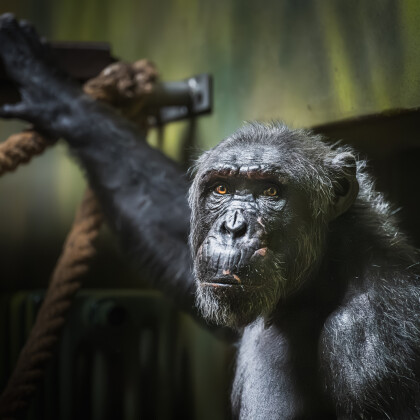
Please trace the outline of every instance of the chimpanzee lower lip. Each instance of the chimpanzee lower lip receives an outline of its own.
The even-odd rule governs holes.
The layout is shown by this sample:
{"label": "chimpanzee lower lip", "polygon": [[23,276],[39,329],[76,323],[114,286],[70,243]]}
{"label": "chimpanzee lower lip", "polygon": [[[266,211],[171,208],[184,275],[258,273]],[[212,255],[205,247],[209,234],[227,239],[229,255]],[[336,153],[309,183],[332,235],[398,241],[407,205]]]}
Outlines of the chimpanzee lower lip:
{"label": "chimpanzee lower lip", "polygon": [[209,282],[201,282],[201,286],[219,288],[234,288],[244,290],[252,289],[250,290],[258,289],[264,286],[260,285],[244,285],[236,283],[235,284],[229,283]]}
{"label": "chimpanzee lower lip", "polygon": [[201,283],[204,285],[212,284],[221,285],[227,285],[229,286],[233,285],[238,285],[242,284],[238,276],[229,274],[230,275],[217,276],[213,277],[210,281],[210,279],[207,281]]}
{"label": "chimpanzee lower lip", "polygon": [[221,287],[230,287],[241,286],[238,284],[226,283],[214,282],[202,282],[201,285],[204,286]]}

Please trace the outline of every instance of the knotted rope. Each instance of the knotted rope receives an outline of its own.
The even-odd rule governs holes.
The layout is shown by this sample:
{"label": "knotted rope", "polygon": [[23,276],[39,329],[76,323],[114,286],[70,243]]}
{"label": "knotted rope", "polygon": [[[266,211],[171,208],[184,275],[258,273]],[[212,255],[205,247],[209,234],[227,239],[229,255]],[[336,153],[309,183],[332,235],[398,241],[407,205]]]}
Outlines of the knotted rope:
{"label": "knotted rope", "polygon": [[[27,341],[20,354],[15,368],[3,393],[0,397],[0,419],[5,420],[17,420],[24,415],[43,375],[47,363],[51,358],[73,298],[81,286],[81,276],[87,273],[90,259],[95,255],[94,241],[98,234],[102,221],[102,216],[99,205],[92,191],[88,189],[77,213],[71,230],[64,244],[62,253],[54,271],[45,297]],[[144,95],[150,93],[157,79],[157,72],[153,64],[144,59],[131,65],[124,63],[116,63],[103,70],[98,77],[87,82],[84,87],[85,92],[98,99],[103,100],[113,105],[125,104],[120,111],[126,116],[137,121],[142,128],[146,128],[146,119],[140,118]],[[33,130],[29,130],[22,133],[13,135],[0,146],[0,175],[16,169],[19,165],[27,162],[34,156],[43,152],[52,142]]]}

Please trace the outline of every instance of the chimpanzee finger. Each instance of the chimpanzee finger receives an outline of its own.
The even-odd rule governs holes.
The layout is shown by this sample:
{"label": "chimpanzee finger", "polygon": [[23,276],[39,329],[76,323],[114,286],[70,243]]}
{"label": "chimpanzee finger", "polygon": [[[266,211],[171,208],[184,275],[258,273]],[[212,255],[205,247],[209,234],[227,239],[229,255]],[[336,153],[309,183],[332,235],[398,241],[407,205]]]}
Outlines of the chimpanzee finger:
{"label": "chimpanzee finger", "polygon": [[40,37],[35,28],[31,23],[25,20],[22,20],[18,22],[18,23],[23,32],[26,36],[27,40],[29,41],[31,45],[35,47],[39,47],[41,45],[40,38]]}
{"label": "chimpanzee finger", "polygon": [[7,14],[0,15],[0,32],[7,35],[12,36],[15,43],[19,41],[19,40],[23,40],[23,37],[18,23],[14,15],[10,13],[5,13]]}
{"label": "chimpanzee finger", "polygon": [[2,106],[0,106],[0,117],[3,118],[7,119],[18,118],[22,118],[22,119],[28,116],[28,109],[25,103],[21,102],[14,104],[6,104]]}
{"label": "chimpanzee finger", "polygon": [[7,26],[17,26],[17,22],[15,16],[11,13],[5,13],[0,16],[0,27]]}
{"label": "chimpanzee finger", "polygon": [[11,13],[0,16],[0,61],[2,61],[4,69],[9,78],[23,86],[28,85],[34,80],[34,74],[41,71],[47,71],[48,68],[52,68],[54,61],[52,52],[48,45],[41,42],[37,33],[33,26],[26,21],[18,22]]}
{"label": "chimpanzee finger", "polygon": [[28,49],[27,42],[17,21],[13,15],[9,13],[0,16],[0,52],[4,59],[7,65],[8,58],[12,60],[16,58],[18,50],[23,52]]}
{"label": "chimpanzee finger", "polygon": [[34,27],[29,21],[25,20],[21,20],[19,21],[19,25],[24,31],[24,32],[31,36],[31,37],[34,36],[38,37],[38,35]]}
{"label": "chimpanzee finger", "polygon": [[45,37],[41,37],[34,26],[29,22],[25,20],[19,21],[19,25],[23,32],[26,37],[26,39],[33,49],[33,51],[37,54],[39,58],[42,58],[51,64],[54,62],[52,50],[50,45],[47,41]]}

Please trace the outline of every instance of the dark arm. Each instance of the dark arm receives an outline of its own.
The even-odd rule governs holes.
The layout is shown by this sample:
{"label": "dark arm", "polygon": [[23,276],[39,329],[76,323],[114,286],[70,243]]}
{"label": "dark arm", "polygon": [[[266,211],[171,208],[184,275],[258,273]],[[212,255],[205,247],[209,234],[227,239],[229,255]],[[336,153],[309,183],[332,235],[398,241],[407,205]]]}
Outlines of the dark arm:
{"label": "dark arm", "polygon": [[0,58],[8,75],[18,85],[22,100],[18,103],[0,108],[0,116],[7,118],[19,118],[33,123],[37,128],[57,137],[65,138],[84,169],[90,184],[98,196],[107,219],[122,241],[124,246],[134,260],[152,269],[153,277],[177,299],[181,305],[191,307],[193,303],[194,289],[187,239],[189,227],[189,210],[186,198],[188,184],[183,174],[177,166],[158,151],[151,148],[145,142],[144,136],[108,106],[98,103],[84,94],[79,86],[58,72],[51,61],[49,50],[41,41],[30,25],[18,22],[10,15],[3,15],[0,19]]}

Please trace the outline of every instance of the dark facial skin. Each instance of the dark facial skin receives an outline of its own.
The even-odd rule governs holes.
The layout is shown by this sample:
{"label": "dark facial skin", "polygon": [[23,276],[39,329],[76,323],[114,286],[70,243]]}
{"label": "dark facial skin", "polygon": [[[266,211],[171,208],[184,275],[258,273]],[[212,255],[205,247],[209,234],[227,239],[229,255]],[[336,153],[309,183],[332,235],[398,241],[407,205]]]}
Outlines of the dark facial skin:
{"label": "dark facial skin", "polygon": [[198,283],[198,304],[206,317],[216,322],[234,326],[240,326],[248,323],[260,315],[268,316],[282,296],[286,295],[294,288],[295,284],[287,282],[289,259],[289,255],[293,255],[296,244],[294,240],[297,220],[302,220],[304,213],[309,213],[304,197],[281,173],[281,157],[274,147],[266,146],[252,151],[235,148],[229,148],[216,155],[214,161],[201,176],[200,185],[201,214],[207,216],[200,218],[204,221],[198,231],[199,237],[198,248],[195,260],[195,272]]}
{"label": "dark facial skin", "polygon": [[[200,267],[205,270],[200,277],[206,280],[207,284],[228,285],[240,285],[242,281],[240,277],[249,278],[253,268],[258,265],[259,260],[267,256],[268,244],[268,238],[267,225],[276,219],[274,215],[279,214],[286,204],[284,193],[285,186],[280,184],[277,180],[263,174],[258,168],[251,170],[245,166],[240,166],[237,175],[226,176],[223,170],[212,171],[205,183],[207,194],[204,211],[213,215],[213,223],[204,242],[198,252],[207,263],[207,267]],[[272,231],[275,226],[270,226]]]}

